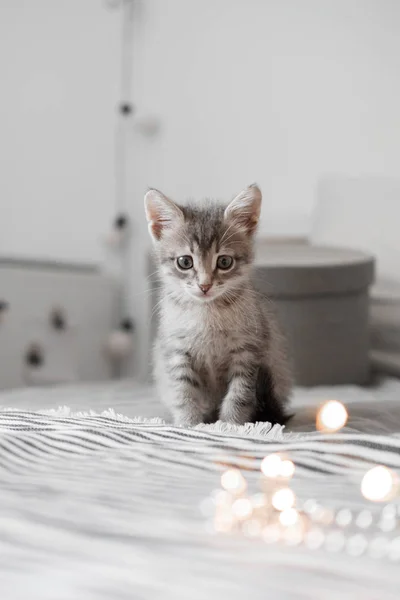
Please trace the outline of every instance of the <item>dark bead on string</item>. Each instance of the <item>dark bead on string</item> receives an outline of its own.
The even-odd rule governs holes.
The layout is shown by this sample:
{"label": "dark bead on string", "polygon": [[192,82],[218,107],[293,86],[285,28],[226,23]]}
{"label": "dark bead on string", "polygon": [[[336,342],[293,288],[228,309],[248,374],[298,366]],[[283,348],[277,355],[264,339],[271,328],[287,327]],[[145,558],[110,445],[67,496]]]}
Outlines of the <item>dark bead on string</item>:
{"label": "dark bead on string", "polygon": [[129,220],[127,215],[123,214],[119,214],[115,219],[114,223],[114,227],[119,230],[123,230],[127,227]]}
{"label": "dark bead on string", "polygon": [[27,364],[31,367],[37,368],[44,364],[44,359],[43,355],[39,346],[33,345],[28,351],[25,358]]}
{"label": "dark bead on string", "polygon": [[125,318],[121,321],[120,325],[120,329],[128,333],[129,333],[133,332],[134,328],[134,326],[133,321],[129,318]]}
{"label": "dark bead on string", "polygon": [[66,328],[66,320],[64,314],[59,310],[54,310],[51,315],[50,317],[50,321],[53,328],[59,331],[65,330]]}
{"label": "dark bead on string", "polygon": [[119,108],[120,113],[125,116],[129,116],[133,111],[133,105],[129,103],[122,103]]}

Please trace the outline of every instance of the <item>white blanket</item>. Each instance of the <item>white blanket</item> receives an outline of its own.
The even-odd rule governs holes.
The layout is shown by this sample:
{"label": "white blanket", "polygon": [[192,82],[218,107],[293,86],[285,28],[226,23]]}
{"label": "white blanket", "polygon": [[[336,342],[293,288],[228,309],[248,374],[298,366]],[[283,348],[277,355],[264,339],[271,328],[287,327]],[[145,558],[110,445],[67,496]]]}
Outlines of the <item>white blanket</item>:
{"label": "white blanket", "polygon": [[[265,424],[238,429],[218,425],[189,430],[175,428],[158,419],[144,420],[132,416],[154,417],[162,411],[149,390],[128,383],[0,393],[0,562],[0,596],[6,600],[144,599],[240,599],[281,599],[314,598],[319,600],[360,598],[364,600],[397,598],[400,581],[398,532],[381,532],[379,521],[381,506],[368,504],[360,494],[360,479],[367,468],[381,462],[400,473],[400,436],[383,433],[390,422],[396,430],[400,411],[400,383],[391,380],[371,390],[349,389],[298,391],[293,405],[298,414],[291,433]],[[293,486],[300,504],[313,497],[336,512],[344,507],[351,509],[354,524],[344,530],[345,546],[338,552],[329,552],[329,528],[324,528],[322,542],[313,550],[303,543],[293,548],[282,543],[269,545],[259,539],[213,534],[198,506],[219,484],[222,463],[245,468],[251,490],[257,489],[261,459],[268,453],[285,450],[297,465]],[[299,429],[312,429],[315,408],[322,400],[333,397],[346,401],[351,416],[349,432],[332,436],[298,433]],[[365,507],[373,513],[373,525],[365,532],[354,523]],[[376,540],[381,540],[381,556],[377,558]],[[80,412],[92,409],[92,416]]]}

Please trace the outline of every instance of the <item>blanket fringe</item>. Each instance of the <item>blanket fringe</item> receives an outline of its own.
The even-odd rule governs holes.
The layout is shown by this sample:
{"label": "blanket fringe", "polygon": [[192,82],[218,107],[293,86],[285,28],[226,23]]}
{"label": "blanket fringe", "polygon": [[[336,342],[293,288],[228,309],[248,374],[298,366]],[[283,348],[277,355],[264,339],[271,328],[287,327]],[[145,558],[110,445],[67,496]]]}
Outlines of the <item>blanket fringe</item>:
{"label": "blanket fringe", "polygon": [[43,409],[35,412],[49,416],[77,418],[98,417],[102,417],[111,418],[123,422],[135,424],[155,424],[164,425],[166,424],[164,420],[158,417],[153,418],[133,417],[129,417],[120,413],[115,412],[114,408],[109,408],[101,412],[97,412],[93,410],[83,411],[72,411],[70,407],[64,405],[53,409]]}
{"label": "blanket fringe", "polygon": [[227,434],[232,434],[240,436],[256,438],[257,437],[263,438],[268,437],[269,440],[279,440],[283,439],[283,431],[285,427],[277,424],[273,425],[268,422],[247,423],[243,426],[226,423],[227,422],[217,421],[216,423],[210,424],[201,424],[196,426],[195,429],[208,431],[209,432]]}
{"label": "blanket fringe", "polygon": [[[285,427],[267,422],[248,423],[242,426],[227,423],[218,420],[215,424],[199,424],[192,429],[196,430],[225,435],[234,435],[239,437],[260,438],[275,441],[279,441],[291,436],[288,434],[283,434]],[[153,418],[135,417],[130,417],[116,412],[112,407],[100,412],[92,410],[82,411],[74,411],[69,407],[65,405],[57,408],[45,409],[34,411],[28,411],[33,413],[56,417],[71,418],[94,418],[103,417],[126,423],[134,424],[153,425],[162,425],[170,427],[173,429],[180,429],[180,427],[167,423],[164,419],[157,417]],[[5,412],[18,412],[19,409],[1,407],[0,411]]]}

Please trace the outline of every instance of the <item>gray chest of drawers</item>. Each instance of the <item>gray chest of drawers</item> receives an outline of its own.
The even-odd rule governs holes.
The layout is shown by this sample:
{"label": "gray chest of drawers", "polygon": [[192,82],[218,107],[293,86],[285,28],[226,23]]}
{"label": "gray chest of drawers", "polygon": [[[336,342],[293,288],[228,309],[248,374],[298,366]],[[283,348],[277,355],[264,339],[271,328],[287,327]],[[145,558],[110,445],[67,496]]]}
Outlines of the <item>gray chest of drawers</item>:
{"label": "gray chest of drawers", "polygon": [[0,313],[0,388],[10,388],[28,385],[42,385],[65,382],[106,380],[112,377],[112,364],[106,352],[106,345],[109,334],[115,324],[118,304],[118,290],[113,280],[92,269],[69,266],[62,267],[48,264],[0,261],[0,298],[3,308]]}

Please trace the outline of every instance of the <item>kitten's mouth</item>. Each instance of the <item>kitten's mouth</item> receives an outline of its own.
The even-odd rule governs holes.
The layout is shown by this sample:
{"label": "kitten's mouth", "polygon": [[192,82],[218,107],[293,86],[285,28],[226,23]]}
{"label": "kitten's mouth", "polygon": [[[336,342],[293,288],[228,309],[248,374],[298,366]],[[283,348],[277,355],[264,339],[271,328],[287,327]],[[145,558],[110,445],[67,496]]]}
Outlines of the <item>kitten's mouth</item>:
{"label": "kitten's mouth", "polygon": [[218,296],[212,288],[211,290],[209,290],[205,293],[200,290],[188,290],[188,294],[192,297],[198,301],[203,302],[208,302],[213,300]]}

